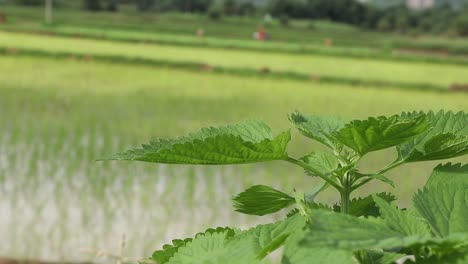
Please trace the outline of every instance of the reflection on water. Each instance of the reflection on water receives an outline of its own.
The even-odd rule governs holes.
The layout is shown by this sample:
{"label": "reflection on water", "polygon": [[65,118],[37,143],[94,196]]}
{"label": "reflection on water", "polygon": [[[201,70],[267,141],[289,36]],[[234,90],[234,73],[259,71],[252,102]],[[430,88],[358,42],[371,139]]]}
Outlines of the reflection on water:
{"label": "reflection on water", "polygon": [[[250,217],[233,212],[230,198],[251,183],[248,178],[240,176],[238,168],[224,167],[172,166],[119,162],[97,163],[93,161],[96,154],[114,152],[122,148],[121,143],[91,133],[47,140],[38,137],[26,139],[17,134],[7,133],[0,139],[0,232],[3,241],[0,245],[0,255],[13,257],[54,260],[86,260],[92,257],[83,252],[84,248],[109,251],[118,254],[122,235],[126,236],[125,256],[139,258],[146,257],[163,244],[175,238],[185,238],[209,227],[233,225],[248,227],[260,222],[270,222],[272,217]],[[254,173],[264,175],[261,169]]]}

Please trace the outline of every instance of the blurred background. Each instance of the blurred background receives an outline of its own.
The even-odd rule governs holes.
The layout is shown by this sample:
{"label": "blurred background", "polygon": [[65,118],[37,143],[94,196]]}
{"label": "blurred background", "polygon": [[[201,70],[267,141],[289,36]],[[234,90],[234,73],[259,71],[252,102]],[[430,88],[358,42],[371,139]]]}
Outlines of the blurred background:
{"label": "blurred background", "polygon": [[[244,216],[233,212],[230,198],[253,184],[267,184],[289,193],[294,189],[306,191],[318,184],[316,179],[305,176],[300,169],[278,162],[253,165],[223,166],[180,166],[119,162],[94,162],[96,158],[138,146],[155,137],[171,138],[183,135],[205,126],[235,123],[248,118],[259,118],[268,123],[276,134],[291,127],[286,114],[297,109],[307,114],[339,116],[349,119],[392,114],[415,110],[439,110],[468,111],[468,0],[256,0],[0,0],[0,238],[0,264],[7,258],[77,263],[82,261],[109,262],[112,258],[94,258],[97,250],[127,257],[129,262],[149,256],[164,243],[176,238],[185,238],[209,227],[234,226],[247,227],[284,216],[285,212],[263,217]],[[424,183],[435,163],[405,165],[389,174],[398,188],[376,183],[354,195],[377,191],[393,191],[399,198],[400,206],[408,205],[415,190]],[[373,170],[392,161],[396,156],[392,150],[372,154],[360,164],[364,170]],[[294,132],[289,153],[299,156],[322,147]],[[338,200],[337,194],[330,190],[319,197],[322,202],[333,203]],[[121,253],[122,240],[126,246]]]}

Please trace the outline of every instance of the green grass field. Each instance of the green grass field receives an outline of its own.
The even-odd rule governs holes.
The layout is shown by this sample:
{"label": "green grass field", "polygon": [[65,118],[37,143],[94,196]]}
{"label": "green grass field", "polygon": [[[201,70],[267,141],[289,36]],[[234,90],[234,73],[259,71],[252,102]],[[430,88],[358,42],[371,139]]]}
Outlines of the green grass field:
{"label": "green grass field", "polygon": [[[101,40],[79,39],[61,37],[39,36],[15,33],[0,32],[0,47],[20,49],[29,49],[50,52],[67,52],[71,54],[91,55],[108,55],[129,58],[141,58],[182,63],[187,62],[205,64],[227,68],[248,69],[256,71],[267,68],[272,71],[299,73],[316,77],[329,77],[368,81],[394,82],[424,86],[436,85],[448,88],[451,84],[468,82],[467,66],[453,65],[444,65],[427,63],[423,64],[411,62],[381,61],[367,59],[327,57],[310,55],[266,53],[258,53],[250,51],[227,50],[223,49],[186,47],[148,44],[117,43]],[[429,76],[437,76],[437,78],[426,78]]]}
{"label": "green grass field", "polygon": [[[466,96],[417,91],[386,90],[295,82],[203,74],[141,66],[130,66],[89,62],[61,61],[47,59],[1,57],[0,100],[2,140],[0,144],[5,151],[2,156],[2,203],[11,205],[11,217],[1,218],[5,221],[16,221],[14,225],[3,222],[0,226],[9,226],[6,236],[16,238],[2,250],[12,256],[54,258],[83,258],[88,256],[78,251],[71,255],[66,252],[71,248],[89,247],[112,250],[123,232],[128,238],[127,255],[143,256],[150,254],[152,249],[174,237],[186,236],[206,227],[216,225],[238,224],[246,226],[269,219],[242,216],[231,211],[229,197],[251,184],[268,183],[288,191],[297,188],[312,187],[317,181],[303,176],[301,171],[286,164],[270,163],[259,166],[248,165],[210,168],[118,163],[97,163],[93,161],[96,157],[136,146],[154,137],[172,137],[193,131],[203,126],[232,123],[251,117],[257,117],[269,122],[276,132],[290,128],[285,114],[295,109],[314,114],[339,115],[349,118],[363,118],[369,115],[389,114],[409,110],[450,109],[467,111]],[[404,203],[408,202],[413,191],[424,182],[433,164],[417,165],[404,166],[392,174],[401,189],[395,190]],[[289,152],[299,155],[317,147],[294,132],[295,141]],[[391,160],[394,153],[387,152],[372,156],[362,164],[372,169]],[[333,193],[326,193],[321,200],[331,202],[336,199]],[[383,190],[390,190],[385,185],[377,183],[368,188]],[[193,215],[198,217],[189,225],[182,219]],[[181,210],[170,210],[174,201]],[[49,241],[37,247],[37,241]],[[21,221],[12,216],[22,214]]]}
{"label": "green grass field", "polygon": [[[118,41],[35,35],[0,31],[0,48],[10,48],[9,55],[0,54],[0,213],[0,234],[10,243],[0,243],[0,253],[11,257],[58,260],[89,260],[92,256],[83,252],[83,248],[106,250],[116,253],[123,233],[127,238],[126,256],[139,258],[148,256],[160,245],[173,239],[189,236],[207,227],[233,225],[246,227],[282,216],[284,212],[268,217],[251,217],[232,212],[229,199],[248,186],[256,184],[270,184],[291,194],[293,189],[306,190],[317,184],[317,179],[304,176],[301,170],[279,161],[257,165],[219,166],[177,166],[119,162],[94,162],[96,158],[137,146],[155,137],[174,137],[186,134],[205,126],[234,123],[249,118],[259,118],[270,124],[276,134],[291,127],[285,115],[295,109],[312,114],[341,116],[348,119],[391,114],[414,110],[440,110],[468,111],[467,94],[419,89],[405,89],[385,82],[447,86],[455,82],[468,82],[468,67],[461,65],[397,61],[330,56],[306,55],[208,47],[127,43]],[[351,85],[299,80],[292,78],[266,78],[260,75],[223,74],[207,71],[187,71],[176,67],[100,60],[53,56],[59,52],[87,55],[111,55],[117,58],[136,58],[217,65],[229,68],[258,70],[263,67],[290,72],[379,81],[380,85]],[[414,191],[422,185],[436,163],[406,165],[389,174],[399,188],[391,190],[401,197],[400,205],[408,204]],[[295,157],[321,147],[312,143],[293,130],[293,140],[289,152]],[[396,153],[387,151],[370,155],[361,165],[371,171],[392,161]],[[357,195],[373,191],[391,191],[390,186],[375,182]],[[326,192],[319,200],[330,203],[339,199],[333,192]],[[40,57],[33,54],[21,56],[21,48],[44,52]],[[467,162],[467,158],[455,160]]]}
{"label": "green grass field", "polygon": [[[252,33],[260,26],[266,26],[271,35],[273,42],[323,45],[324,39],[332,39],[335,45],[344,47],[390,49],[411,48],[457,55],[468,54],[468,41],[464,38],[448,38],[432,36],[405,36],[394,34],[366,31],[352,26],[322,21],[293,20],[288,27],[281,26],[276,19],[270,24],[265,24],[262,18],[256,17],[225,17],[219,21],[213,21],[203,15],[198,15],[171,13],[154,14],[154,13],[141,14],[129,6],[122,6],[120,13],[108,13],[104,12],[96,13],[79,11],[76,6],[69,8],[65,7],[57,8],[54,14],[54,26],[81,26],[110,30],[115,29],[151,33],[155,32],[194,36],[198,29],[203,28],[209,37],[228,39],[248,40],[252,38]],[[9,18],[7,24],[1,27],[31,30],[32,29],[44,29],[43,20],[43,10],[39,9],[4,5],[2,8]]]}

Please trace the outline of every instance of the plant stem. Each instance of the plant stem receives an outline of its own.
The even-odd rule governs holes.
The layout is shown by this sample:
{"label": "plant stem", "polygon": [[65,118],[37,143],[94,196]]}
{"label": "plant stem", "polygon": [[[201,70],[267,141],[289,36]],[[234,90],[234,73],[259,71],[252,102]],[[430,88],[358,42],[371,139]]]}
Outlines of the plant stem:
{"label": "plant stem", "polygon": [[341,213],[345,214],[349,214],[350,202],[350,195],[352,191],[352,184],[350,176],[347,172],[343,177],[342,182],[342,190],[340,191],[341,199]]}
{"label": "plant stem", "polygon": [[345,192],[345,191],[340,193],[341,195],[341,213],[345,214],[349,214],[350,200],[350,196],[349,192]]}
{"label": "plant stem", "polygon": [[325,175],[319,172],[312,167],[308,165],[308,164],[290,157],[289,157],[284,160],[291,163],[292,163],[301,167],[312,172],[324,180],[336,189],[341,192],[342,190],[342,188],[335,182]]}

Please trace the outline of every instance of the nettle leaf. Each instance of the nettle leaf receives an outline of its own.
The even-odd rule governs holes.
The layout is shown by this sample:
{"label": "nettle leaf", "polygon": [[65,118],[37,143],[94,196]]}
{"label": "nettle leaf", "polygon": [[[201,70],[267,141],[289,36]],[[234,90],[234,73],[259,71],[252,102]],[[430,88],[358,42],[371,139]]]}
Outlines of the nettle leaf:
{"label": "nettle leaf", "polygon": [[318,247],[326,247],[336,249],[343,249],[355,251],[357,250],[378,249],[390,250],[398,248],[418,248],[430,246],[452,246],[463,243],[468,237],[468,233],[462,234],[456,234],[443,238],[436,238],[429,235],[414,235],[408,236],[392,229],[381,219],[372,217],[368,218],[358,218],[350,215],[321,210],[315,210],[313,215],[310,218],[309,230],[301,243],[304,246],[313,248]]}
{"label": "nettle leaf", "polygon": [[452,184],[468,184],[468,164],[463,165],[460,163],[456,164],[448,163],[444,165],[440,163],[433,171],[431,175],[426,184],[427,187],[436,186],[440,184],[444,184],[449,182]]}
{"label": "nettle leaf", "polygon": [[304,115],[296,111],[289,115],[289,119],[293,124],[303,135],[315,140],[335,150],[338,142],[332,136],[333,132],[337,131],[343,127],[346,123],[345,121],[339,118],[335,117],[328,117],[309,115]]}
{"label": "nettle leaf", "polygon": [[288,212],[286,216],[287,218],[297,215],[299,213],[299,209],[297,208],[295,208],[293,209]]}
{"label": "nettle leaf", "polygon": [[356,255],[357,260],[358,258],[359,263],[374,264],[392,264],[406,255],[397,253],[380,251],[372,250],[369,250],[365,251],[359,251]]}
{"label": "nettle leaf", "polygon": [[427,122],[425,114],[408,118],[404,118],[396,115],[388,118],[382,116],[376,118],[372,117],[366,120],[358,120],[352,121],[343,128],[334,133],[335,138],[345,145],[352,149],[361,155],[361,156],[369,152],[383,149],[395,146],[409,140],[426,131],[430,128],[430,124]]}
{"label": "nettle leaf", "polygon": [[414,206],[419,213],[427,222],[436,236],[443,237],[454,233],[463,232],[468,232],[468,224],[465,223],[468,218],[468,165],[447,163],[446,165],[439,164],[433,171],[424,188],[416,193],[413,198]]}
{"label": "nettle leaf", "polygon": [[183,240],[179,239],[172,240],[172,244],[166,244],[164,245],[162,250],[158,250],[153,253],[152,258],[155,261],[160,264],[167,263],[171,257],[175,254],[180,247],[185,246],[188,242],[192,241],[192,238],[188,238]]}
{"label": "nettle leaf", "polygon": [[[187,238],[185,239],[178,239],[172,240],[172,244],[167,244],[163,245],[163,249],[155,251],[152,256],[151,259],[155,261],[159,264],[163,264],[168,262],[170,258],[172,258],[179,248],[185,246],[189,242],[193,240],[193,238]],[[235,236],[235,232],[233,229],[226,227],[219,227],[215,229],[211,228],[206,230],[205,232],[196,234],[195,237],[202,236],[206,234],[221,233],[227,238]]]}
{"label": "nettle leaf", "polygon": [[168,264],[193,264],[195,259],[197,263],[208,263],[216,264],[220,263],[237,264],[250,264],[263,263],[262,260],[267,254],[282,246],[289,235],[296,230],[301,230],[305,224],[305,218],[299,215],[296,215],[275,223],[257,226],[248,230],[239,232],[234,236],[229,236],[224,233],[201,234],[178,249],[174,256],[169,260]]}
{"label": "nettle leaf", "polygon": [[[350,202],[349,214],[357,217],[362,216],[368,217],[369,216],[373,216],[375,217],[380,216],[380,212],[374,200],[372,195],[363,198],[361,197],[352,199]],[[391,202],[397,199],[395,196],[389,193],[377,193],[376,196],[388,202]],[[335,204],[332,209],[336,212],[340,212],[341,208],[341,204]]]}
{"label": "nettle leaf", "polygon": [[416,262],[411,262],[409,263],[420,264],[435,264],[433,263],[442,264],[464,264],[468,263],[468,247],[461,248],[454,251],[453,248],[448,248],[448,246],[443,254],[435,255],[425,258],[420,258],[415,261]]}
{"label": "nettle leaf", "polygon": [[261,225],[243,232],[234,238],[235,241],[239,241],[242,242],[251,239],[255,242],[250,245],[254,251],[257,255],[257,258],[261,259],[278,248],[283,245],[288,237],[294,232],[302,230],[306,224],[306,220],[303,216],[296,214],[284,220],[276,222],[276,223]]}
{"label": "nettle leaf", "polygon": [[465,223],[468,218],[468,165],[454,164],[448,163],[444,165],[440,164],[433,171],[424,188],[418,191],[413,198],[414,206],[419,213],[427,222],[436,236],[442,237],[461,232],[468,232],[468,224]]}
{"label": "nettle leaf", "polygon": [[282,192],[267,186],[261,185],[257,185],[251,187],[233,198],[235,210],[242,213],[246,214],[263,216],[269,214],[274,213],[295,203],[295,199],[292,197]]}
{"label": "nettle leaf", "polygon": [[132,160],[161,163],[176,164],[203,164],[207,165],[226,164],[234,164],[249,163],[265,161],[278,160],[287,158],[286,147],[290,140],[290,131],[285,132],[274,138],[269,127],[262,122],[253,120],[249,120],[239,124],[216,128],[205,128],[196,133],[190,134],[189,136],[171,140],[158,139],[151,142],[147,145],[142,145],[142,149],[131,150],[102,159],[105,160]]}
{"label": "nettle leaf", "polygon": [[190,242],[193,238],[188,238],[183,240],[179,239],[172,240],[172,244],[166,244],[164,245],[162,250],[158,250],[153,253],[152,258],[155,261],[160,264],[167,263],[171,257],[175,254],[180,247],[185,246],[186,243]]}
{"label": "nettle leaf", "polygon": [[319,210],[315,210],[313,214],[310,218],[309,231],[301,243],[305,246],[314,247],[326,247],[353,250],[362,250],[370,248],[394,248],[404,236],[386,226],[383,222],[376,219],[357,218],[353,216],[334,212]]}
{"label": "nettle leaf", "polygon": [[[397,162],[412,162],[434,160],[451,158],[463,155],[468,153],[468,114],[463,112],[454,113],[450,111],[448,112],[441,111],[436,114],[431,111],[426,114],[428,120],[433,128],[421,134],[415,138],[407,142],[397,146],[398,156]],[[421,115],[423,112],[414,112],[410,113],[403,113],[401,117],[409,118]]]}
{"label": "nettle leaf", "polygon": [[451,234],[464,232],[468,234],[468,226],[467,222],[468,216],[468,185],[455,182],[451,183],[442,183],[432,186],[432,185],[424,188],[418,191],[413,198],[414,206],[422,217],[426,220],[434,234],[439,237],[445,237]]}
{"label": "nettle leaf", "polygon": [[338,169],[340,163],[336,156],[328,152],[317,151],[301,158],[301,160],[309,165],[314,171],[305,169],[307,175],[314,176],[318,176],[317,172],[323,175],[328,175]]}
{"label": "nettle leaf", "polygon": [[314,248],[304,247],[300,245],[300,241],[304,239],[306,233],[302,230],[298,230],[290,235],[286,241],[285,247],[281,264],[316,264],[329,263],[352,264],[357,264],[358,262],[354,259],[352,251],[341,250],[326,248]]}
{"label": "nettle leaf", "polygon": [[392,229],[398,232],[409,236],[414,235],[431,235],[428,225],[419,217],[411,213],[411,211],[403,211],[397,208],[386,201],[375,195],[374,194],[373,198],[380,210],[380,213],[384,220],[387,225]]}
{"label": "nettle leaf", "polygon": [[193,264],[195,259],[199,263],[213,264],[220,263],[239,264],[243,263],[254,264],[261,262],[257,259],[255,252],[250,248],[254,241],[243,241],[243,243],[230,243],[231,240],[227,238],[225,233],[208,233],[206,234],[200,235],[188,242],[182,247],[180,247],[173,257],[169,259],[168,264]]}

